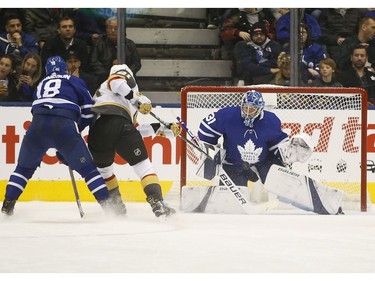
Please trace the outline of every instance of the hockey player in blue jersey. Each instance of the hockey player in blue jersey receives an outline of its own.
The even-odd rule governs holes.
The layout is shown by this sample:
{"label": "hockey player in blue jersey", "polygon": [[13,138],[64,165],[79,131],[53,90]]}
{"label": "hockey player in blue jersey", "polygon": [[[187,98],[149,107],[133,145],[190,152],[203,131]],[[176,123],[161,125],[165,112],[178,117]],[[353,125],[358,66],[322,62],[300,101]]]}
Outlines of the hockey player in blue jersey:
{"label": "hockey player in blue jersey", "polygon": [[[342,194],[338,190],[320,185],[307,177],[286,169],[286,165],[296,162],[305,162],[310,156],[314,147],[311,143],[311,138],[306,133],[298,134],[289,139],[288,135],[282,130],[281,121],[274,113],[264,110],[265,102],[261,93],[251,89],[243,95],[241,106],[226,107],[208,115],[200,124],[198,134],[203,150],[217,145],[220,138],[223,137],[223,149],[225,153],[224,159],[219,159],[219,165],[237,186],[247,186],[248,181],[255,182],[259,180],[265,186],[266,190],[278,195],[279,200],[293,205],[304,210],[312,211],[321,214],[333,214],[342,213],[341,206]],[[212,169],[217,163],[212,164],[213,160],[207,159],[203,166],[211,171],[204,171],[204,178],[212,179],[216,171]]]}
{"label": "hockey player in blue jersey", "polygon": [[13,215],[15,203],[25,189],[28,181],[40,164],[43,156],[49,148],[56,148],[72,169],[76,170],[86,182],[90,191],[106,212],[115,212],[110,202],[108,190],[93,161],[86,144],[80,133],[85,127],[91,123],[93,116],[90,111],[93,101],[90,94],[82,80],[74,76],[67,74],[65,62],[60,56],[49,57],[45,66],[46,76],[39,84],[35,92],[31,110],[33,116],[31,124],[22,142],[17,165],[7,184],[5,197],[1,211],[7,215]]}
{"label": "hockey player in blue jersey", "polygon": [[[220,137],[223,137],[223,147],[227,153],[223,164],[223,168],[237,185],[246,186],[248,180],[255,182],[260,177],[261,181],[264,182],[271,164],[284,165],[278,150],[278,145],[289,140],[288,135],[282,131],[280,119],[273,113],[264,110],[265,103],[262,96],[259,92],[253,90],[246,93],[243,98],[241,106],[227,107],[210,114],[201,122],[198,133],[198,136],[201,141],[211,144],[217,144]],[[258,173],[256,173],[252,167],[256,167]]]}

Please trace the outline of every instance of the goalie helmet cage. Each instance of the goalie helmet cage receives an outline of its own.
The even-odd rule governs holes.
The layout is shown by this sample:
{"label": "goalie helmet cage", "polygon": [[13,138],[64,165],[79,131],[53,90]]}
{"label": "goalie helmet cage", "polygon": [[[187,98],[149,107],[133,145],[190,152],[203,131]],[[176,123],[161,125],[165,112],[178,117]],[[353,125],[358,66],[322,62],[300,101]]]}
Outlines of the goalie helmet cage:
{"label": "goalie helmet cage", "polygon": [[[290,137],[295,134],[305,132],[312,136],[315,151],[306,163],[293,163],[293,169],[310,177],[327,186],[337,188],[354,197],[360,202],[357,208],[364,212],[367,211],[367,173],[366,169],[367,155],[366,147],[367,133],[367,92],[359,88],[324,88],[280,87],[269,85],[262,86],[257,85],[252,87],[208,86],[188,86],[181,89],[181,117],[191,131],[196,135],[200,123],[208,114],[224,107],[240,105],[244,93],[250,90],[255,90],[262,93],[266,103],[265,109],[274,112],[281,120],[283,129]],[[213,183],[197,177],[195,173],[199,162],[200,153],[185,142],[181,142],[180,189],[180,195],[183,186],[212,185]],[[186,138],[186,131],[181,132]]]}

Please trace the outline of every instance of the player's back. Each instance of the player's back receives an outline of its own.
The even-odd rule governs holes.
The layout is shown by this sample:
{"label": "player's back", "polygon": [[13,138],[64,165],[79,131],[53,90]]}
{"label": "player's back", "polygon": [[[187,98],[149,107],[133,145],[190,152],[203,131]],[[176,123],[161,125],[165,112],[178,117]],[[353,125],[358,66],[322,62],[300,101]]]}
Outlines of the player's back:
{"label": "player's back", "polygon": [[57,74],[53,73],[46,77],[39,83],[34,95],[34,100],[31,111],[33,115],[38,114],[59,116],[73,120],[77,123],[80,131],[89,124],[91,123],[93,115],[90,111],[93,103],[92,98],[83,81],[77,77],[66,74]]}
{"label": "player's back", "polygon": [[43,107],[53,109],[63,109],[72,110],[79,115],[81,114],[81,108],[87,108],[92,106],[93,102],[90,94],[82,80],[72,75],[64,74],[55,74],[53,73],[42,80],[39,84],[34,94],[34,101],[32,105],[32,111],[39,107]]}

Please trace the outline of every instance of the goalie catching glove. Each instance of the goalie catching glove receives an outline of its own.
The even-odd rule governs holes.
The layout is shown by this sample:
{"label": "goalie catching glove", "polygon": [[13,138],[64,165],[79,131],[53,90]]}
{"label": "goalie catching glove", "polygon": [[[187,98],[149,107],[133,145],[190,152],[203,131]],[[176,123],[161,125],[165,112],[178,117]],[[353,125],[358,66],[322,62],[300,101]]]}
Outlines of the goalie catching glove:
{"label": "goalie catching glove", "polygon": [[149,99],[145,96],[139,92],[138,93],[134,95],[134,96],[130,101],[138,110],[139,112],[143,114],[147,114],[151,112],[152,108],[152,105],[150,99]]}
{"label": "goalie catching glove", "polygon": [[167,127],[162,124],[160,124],[160,126],[155,133],[157,136],[166,137],[168,138],[175,137],[181,134],[182,128],[178,125],[175,123],[170,123],[168,127]]}
{"label": "goalie catching glove", "polygon": [[279,149],[282,159],[285,164],[291,164],[295,162],[300,162],[302,163],[308,160],[312,153],[314,148],[310,135],[303,133],[299,134],[295,134],[290,140],[279,145]]}

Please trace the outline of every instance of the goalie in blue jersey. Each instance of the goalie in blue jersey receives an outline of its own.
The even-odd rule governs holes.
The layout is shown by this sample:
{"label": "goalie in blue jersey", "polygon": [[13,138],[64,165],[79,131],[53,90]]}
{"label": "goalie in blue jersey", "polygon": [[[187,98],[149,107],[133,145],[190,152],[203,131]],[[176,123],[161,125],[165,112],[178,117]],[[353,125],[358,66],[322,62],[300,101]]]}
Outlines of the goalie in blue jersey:
{"label": "goalie in blue jersey", "polygon": [[39,83],[35,92],[31,110],[33,116],[31,124],[22,142],[17,165],[7,184],[5,196],[1,211],[8,216],[13,215],[16,202],[25,189],[29,180],[40,165],[43,156],[49,148],[56,148],[72,169],[76,170],[86,182],[90,191],[106,212],[117,213],[110,202],[108,190],[105,183],[93,161],[86,144],[80,133],[85,127],[91,123],[93,116],[90,111],[93,101],[90,94],[82,80],[74,76],[67,74],[67,67],[65,61],[58,56],[48,58],[45,67],[47,76]]}
{"label": "goalie in blue jersey", "polygon": [[[342,195],[338,190],[325,187],[306,177],[290,171],[286,166],[295,162],[305,162],[311,155],[313,148],[310,136],[304,133],[296,135],[289,139],[288,135],[282,130],[280,119],[273,113],[264,109],[265,102],[261,93],[254,90],[245,93],[240,106],[226,107],[208,115],[200,124],[198,135],[204,150],[217,146],[219,139],[223,137],[223,150],[221,154],[225,157],[214,157],[216,164],[209,157],[202,162],[200,175],[210,180],[218,173],[218,169],[222,168],[237,186],[247,186],[248,181],[255,182],[259,180],[264,185],[266,190],[277,195],[279,200],[293,205],[299,208],[321,214],[335,214],[341,212]],[[300,182],[299,186],[294,182]]]}

